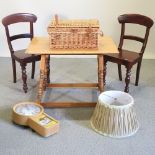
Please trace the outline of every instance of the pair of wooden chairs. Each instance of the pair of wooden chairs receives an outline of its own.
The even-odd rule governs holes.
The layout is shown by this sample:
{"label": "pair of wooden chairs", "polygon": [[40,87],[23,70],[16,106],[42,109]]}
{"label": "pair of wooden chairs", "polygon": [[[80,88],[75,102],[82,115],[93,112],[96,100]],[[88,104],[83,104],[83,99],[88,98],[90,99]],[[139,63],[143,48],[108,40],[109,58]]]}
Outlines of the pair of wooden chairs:
{"label": "pair of wooden chairs", "polygon": [[[131,69],[134,64],[138,64],[137,66],[136,81],[135,85],[138,85],[140,69],[143,56],[146,46],[149,34],[150,28],[152,27],[153,23],[152,19],[148,17],[138,14],[125,14],[118,17],[118,22],[122,25],[120,41],[118,48],[119,52],[119,54],[105,54],[104,59],[105,67],[107,62],[110,61],[118,64],[118,67],[119,79],[122,80],[121,65],[123,65],[127,68],[126,76],[125,80],[126,84],[124,91],[129,93],[129,85],[130,79]],[[32,63],[32,73],[31,78],[33,79],[34,78],[35,68],[35,62],[40,60],[40,55],[31,55],[25,54],[25,49],[23,50],[17,50],[19,51],[14,50],[12,42],[17,39],[27,38],[31,40],[32,40],[33,36],[34,36],[33,29],[33,24],[36,22],[37,18],[34,14],[24,13],[16,13],[18,14],[13,14],[5,17],[1,20],[5,28],[7,40],[11,55],[12,60],[13,76],[13,82],[16,83],[16,61],[20,63],[21,69],[22,70],[23,88],[24,92],[26,93],[28,89],[26,79],[27,81],[26,68],[27,63]],[[126,35],[125,32],[125,25],[129,23],[132,24],[138,24],[146,27],[146,32],[144,37],[139,37],[131,35]],[[132,52],[134,51],[125,50],[121,47],[123,47],[124,39],[128,39],[138,41],[142,43],[142,47],[140,53]],[[11,35],[9,29],[10,25],[18,23],[28,23],[29,25],[29,32],[27,33]],[[104,73],[104,79],[105,81],[106,70],[106,66],[105,68]],[[48,74],[48,82],[49,80],[49,72]]]}

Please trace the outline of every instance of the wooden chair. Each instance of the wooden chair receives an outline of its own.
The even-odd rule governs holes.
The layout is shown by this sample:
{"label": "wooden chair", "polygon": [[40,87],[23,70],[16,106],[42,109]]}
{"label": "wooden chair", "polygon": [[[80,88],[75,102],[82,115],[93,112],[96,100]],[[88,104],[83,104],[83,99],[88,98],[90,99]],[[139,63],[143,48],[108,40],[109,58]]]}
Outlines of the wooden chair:
{"label": "wooden chair", "polygon": [[[136,79],[135,84],[137,87],[138,85],[139,77],[141,65],[142,60],[143,56],[146,46],[148,39],[150,29],[154,23],[152,19],[143,15],[137,14],[123,14],[125,15],[120,15],[118,18],[118,20],[121,25],[121,33],[119,47],[118,45],[119,54],[105,54],[104,57],[105,70],[104,71],[104,82],[105,84],[106,66],[106,65],[108,61],[119,64],[118,65],[118,70],[119,80],[122,81],[122,78],[121,65],[124,65],[126,68],[126,76],[125,81],[126,85],[124,90],[125,92],[129,92],[129,87],[131,71],[131,68],[137,63]],[[146,27],[146,31],[144,37],[141,37],[133,35],[129,35],[125,34],[125,26],[128,24],[138,24],[141,26],[142,26]],[[122,48],[125,39],[137,41],[142,43],[142,47],[140,51],[141,52],[136,52],[128,50]]]}
{"label": "wooden chair", "polygon": [[[39,56],[41,55],[31,55],[25,54],[25,49],[19,50],[14,50],[12,42],[17,39],[20,39],[27,38],[31,40],[33,37],[33,23],[36,22],[37,18],[34,14],[24,13],[15,13],[17,14],[12,14],[7,16],[2,19],[2,24],[4,25],[6,33],[7,40],[11,55],[12,60],[13,76],[13,82],[16,83],[16,61],[19,62],[22,70],[23,88],[24,92],[26,93],[28,88],[27,86],[27,82],[26,67],[27,63],[32,63],[32,72],[31,76],[32,80],[34,78],[35,68],[35,61],[39,61],[41,57]],[[29,27],[29,29],[28,33],[17,34],[13,35],[10,32],[10,25],[14,25],[17,23],[27,23]]]}

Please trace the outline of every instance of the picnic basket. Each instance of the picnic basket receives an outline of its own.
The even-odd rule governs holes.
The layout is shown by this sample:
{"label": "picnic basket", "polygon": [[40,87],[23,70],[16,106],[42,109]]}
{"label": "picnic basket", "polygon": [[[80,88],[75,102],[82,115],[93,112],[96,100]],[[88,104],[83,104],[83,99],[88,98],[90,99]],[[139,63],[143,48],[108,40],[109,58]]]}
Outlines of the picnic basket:
{"label": "picnic basket", "polygon": [[78,20],[80,19],[72,20],[59,20],[57,15],[55,15],[55,19],[51,21],[51,22],[47,29],[49,36],[49,45],[50,49],[97,49],[98,47],[98,39],[99,25],[99,21],[96,19],[89,19]]}

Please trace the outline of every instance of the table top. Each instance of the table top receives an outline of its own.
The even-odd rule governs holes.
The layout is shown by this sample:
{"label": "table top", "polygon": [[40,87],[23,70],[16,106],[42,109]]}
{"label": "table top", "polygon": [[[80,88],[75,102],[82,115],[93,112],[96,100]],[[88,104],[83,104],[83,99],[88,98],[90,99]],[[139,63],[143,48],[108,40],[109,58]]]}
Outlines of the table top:
{"label": "table top", "polygon": [[111,37],[107,36],[99,36],[98,41],[98,49],[65,49],[57,50],[59,49],[50,49],[49,46],[49,41],[48,37],[34,37],[28,47],[26,51],[27,54],[43,54],[60,55],[95,55],[109,53],[118,53],[118,51],[116,45],[112,39]]}

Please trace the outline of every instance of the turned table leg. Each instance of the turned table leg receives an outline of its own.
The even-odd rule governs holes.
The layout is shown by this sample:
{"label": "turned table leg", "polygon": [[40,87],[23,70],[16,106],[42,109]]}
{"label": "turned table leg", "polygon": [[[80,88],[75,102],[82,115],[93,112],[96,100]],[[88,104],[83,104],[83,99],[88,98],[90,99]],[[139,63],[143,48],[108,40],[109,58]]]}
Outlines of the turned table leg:
{"label": "turned table leg", "polygon": [[48,55],[47,58],[47,65],[46,63],[47,71],[47,82],[49,85],[50,81],[50,55]]}
{"label": "turned table leg", "polygon": [[45,72],[44,77],[43,87],[45,91],[46,90],[47,84],[48,82],[49,84],[49,57],[50,56],[46,55],[45,60],[45,67],[44,72],[45,70],[44,74]]}
{"label": "turned table leg", "polygon": [[40,77],[38,89],[37,96],[37,103],[41,104],[39,103],[41,103],[41,99],[43,94],[45,84],[46,72],[46,55],[41,55],[40,68]]}
{"label": "turned table leg", "polygon": [[104,68],[104,56],[102,55],[98,55],[98,85],[100,93],[104,91],[104,82],[102,81],[104,81],[103,77],[105,76],[103,76],[104,72],[103,74]]}

